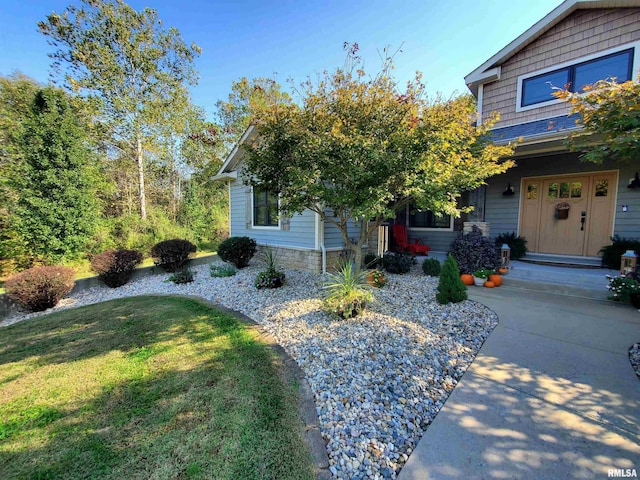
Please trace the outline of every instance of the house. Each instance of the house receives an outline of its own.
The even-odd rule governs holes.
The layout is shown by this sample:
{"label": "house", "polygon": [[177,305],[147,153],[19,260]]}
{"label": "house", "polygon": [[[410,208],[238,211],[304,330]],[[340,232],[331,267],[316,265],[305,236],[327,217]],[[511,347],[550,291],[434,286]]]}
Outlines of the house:
{"label": "house", "polygon": [[[487,186],[464,195],[463,204],[475,206],[474,211],[460,219],[417,211],[410,207],[400,212],[394,221],[408,226],[409,238],[421,238],[435,251],[445,251],[464,225],[477,224],[490,236],[514,231],[527,239],[530,252],[565,257],[595,257],[613,234],[629,237],[640,237],[640,189],[627,188],[640,166],[640,159],[627,163],[606,162],[602,164],[582,163],[578,154],[569,152],[564,142],[568,134],[578,128],[565,103],[552,97],[552,86],[583,85],[614,76],[619,80],[636,79],[640,66],[640,0],[567,0],[464,78],[478,101],[480,120],[493,112],[500,112],[501,118],[492,130],[494,141],[506,143],[520,139],[514,155],[518,165],[501,175],[489,178]],[[227,158],[215,178],[229,182],[231,236],[251,236],[261,245],[277,247],[282,260],[291,267],[322,271],[335,261],[345,247],[337,226],[321,221],[320,216],[310,211],[288,218],[277,218],[278,197],[243,185],[240,175],[244,146],[256,140],[257,131],[251,126]],[[388,247],[390,229],[382,229],[368,244],[369,250],[380,251]]]}
{"label": "house", "polygon": [[561,258],[596,257],[603,246],[608,245],[613,234],[625,237],[640,237],[640,188],[627,188],[640,168],[640,158],[626,163],[607,161],[601,164],[580,162],[578,153],[569,152],[564,141],[569,133],[579,128],[565,103],[552,96],[552,86],[563,88],[566,84],[573,91],[598,80],[614,77],[619,81],[636,79],[640,68],[640,0],[587,1],[567,0],[465,77],[468,87],[477,99],[481,118],[493,112],[500,112],[500,121],[491,129],[496,143],[520,140],[515,152],[516,166],[504,174],[490,178],[486,187],[476,194],[477,216],[474,220],[487,222],[491,237],[499,233],[516,231],[527,239],[528,251]]}

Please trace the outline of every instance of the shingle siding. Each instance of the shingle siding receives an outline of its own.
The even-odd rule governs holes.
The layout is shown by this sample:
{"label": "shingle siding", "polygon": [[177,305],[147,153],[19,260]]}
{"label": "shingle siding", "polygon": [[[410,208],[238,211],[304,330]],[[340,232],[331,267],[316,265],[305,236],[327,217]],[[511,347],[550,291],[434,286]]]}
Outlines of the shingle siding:
{"label": "shingle siding", "polygon": [[640,8],[620,8],[618,9],[592,9],[578,10],[523,49],[518,52],[501,65],[501,79],[484,85],[483,94],[483,113],[485,117],[492,112],[500,112],[501,117],[495,128],[568,114],[567,104],[562,103],[532,109],[516,113],[517,91],[517,80],[519,76],[535,72],[541,69],[548,68],[621,45],[640,40]]}

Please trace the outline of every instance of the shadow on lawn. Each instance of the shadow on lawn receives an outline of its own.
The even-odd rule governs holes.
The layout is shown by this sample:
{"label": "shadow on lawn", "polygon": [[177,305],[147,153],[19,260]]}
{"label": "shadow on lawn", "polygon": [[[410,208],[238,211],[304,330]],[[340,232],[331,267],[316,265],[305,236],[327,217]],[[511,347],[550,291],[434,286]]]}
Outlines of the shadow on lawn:
{"label": "shadow on lawn", "polygon": [[[190,321],[178,323],[174,320],[183,316],[184,299],[159,296],[145,296],[120,299],[59,312],[22,322],[3,328],[0,343],[0,365],[12,362],[19,362],[32,358],[35,366],[83,360],[115,350],[130,352],[188,334],[196,339],[210,339],[213,333],[195,333]],[[196,301],[186,300],[193,312],[204,317],[210,316],[220,335],[228,334],[230,330],[242,328],[235,321],[219,315],[209,315],[212,310]],[[111,321],[105,322],[107,316]]]}
{"label": "shadow on lawn", "polygon": [[[277,477],[285,477],[291,470],[295,476],[306,476],[292,464],[305,465],[305,451],[301,447],[301,433],[291,409],[296,410],[291,388],[282,385],[272,351],[256,341],[238,321],[194,300],[166,297],[136,297],[58,313],[11,328],[1,342],[0,365],[33,359],[36,368],[78,361],[78,368],[83,368],[83,361],[117,350],[126,352],[127,366],[136,371],[126,379],[101,385],[99,394],[72,399],[60,405],[34,405],[24,409],[29,393],[20,401],[15,415],[9,415],[0,422],[0,478],[148,478],[153,475],[164,478],[210,477],[223,478],[264,478],[277,472]],[[219,348],[211,345],[221,336],[227,341]],[[175,352],[176,345],[190,355],[182,357]],[[1,387],[11,393],[11,384]],[[94,318],[101,311],[104,318]],[[6,377],[5,384],[14,380]]]}

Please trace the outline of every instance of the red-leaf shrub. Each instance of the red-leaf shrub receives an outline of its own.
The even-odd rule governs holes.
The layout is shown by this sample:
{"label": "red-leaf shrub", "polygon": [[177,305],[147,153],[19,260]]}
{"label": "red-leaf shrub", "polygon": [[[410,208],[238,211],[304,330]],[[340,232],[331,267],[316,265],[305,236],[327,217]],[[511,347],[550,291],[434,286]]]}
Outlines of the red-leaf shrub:
{"label": "red-leaf shrub", "polygon": [[42,311],[54,306],[73,289],[75,272],[72,268],[57,266],[41,266],[28,269],[13,276],[6,281],[4,286],[7,296],[23,307],[33,311]]}
{"label": "red-leaf shrub", "polygon": [[154,259],[154,263],[162,267],[169,272],[175,272],[182,269],[188,262],[192,254],[196,252],[197,247],[187,240],[177,239],[173,239],[160,242],[152,247],[151,251],[151,255]]}
{"label": "red-leaf shrub", "polygon": [[91,263],[92,268],[98,275],[101,280],[109,287],[114,288],[124,285],[129,281],[136,267],[142,260],[142,255],[139,251],[119,249],[121,250],[108,250],[97,255],[92,258]]}

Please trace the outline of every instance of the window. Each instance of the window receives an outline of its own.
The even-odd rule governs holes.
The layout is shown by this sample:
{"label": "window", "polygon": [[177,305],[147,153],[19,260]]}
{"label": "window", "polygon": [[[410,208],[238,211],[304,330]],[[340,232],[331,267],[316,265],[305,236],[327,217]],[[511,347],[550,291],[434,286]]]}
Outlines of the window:
{"label": "window", "polygon": [[262,227],[278,227],[278,196],[271,193],[266,190],[255,187],[253,190],[253,226]]}
{"label": "window", "polygon": [[520,107],[526,107],[549,101],[555,100],[552,87],[564,88],[566,85],[571,92],[581,92],[586,86],[605,79],[614,78],[620,83],[631,79],[634,47],[626,50],[614,53],[527,78],[522,80],[522,90],[520,102]]}
{"label": "window", "polygon": [[408,222],[408,226],[414,228],[438,228],[451,229],[451,215],[439,215],[429,211],[420,211],[415,209],[415,206],[409,206]]}

